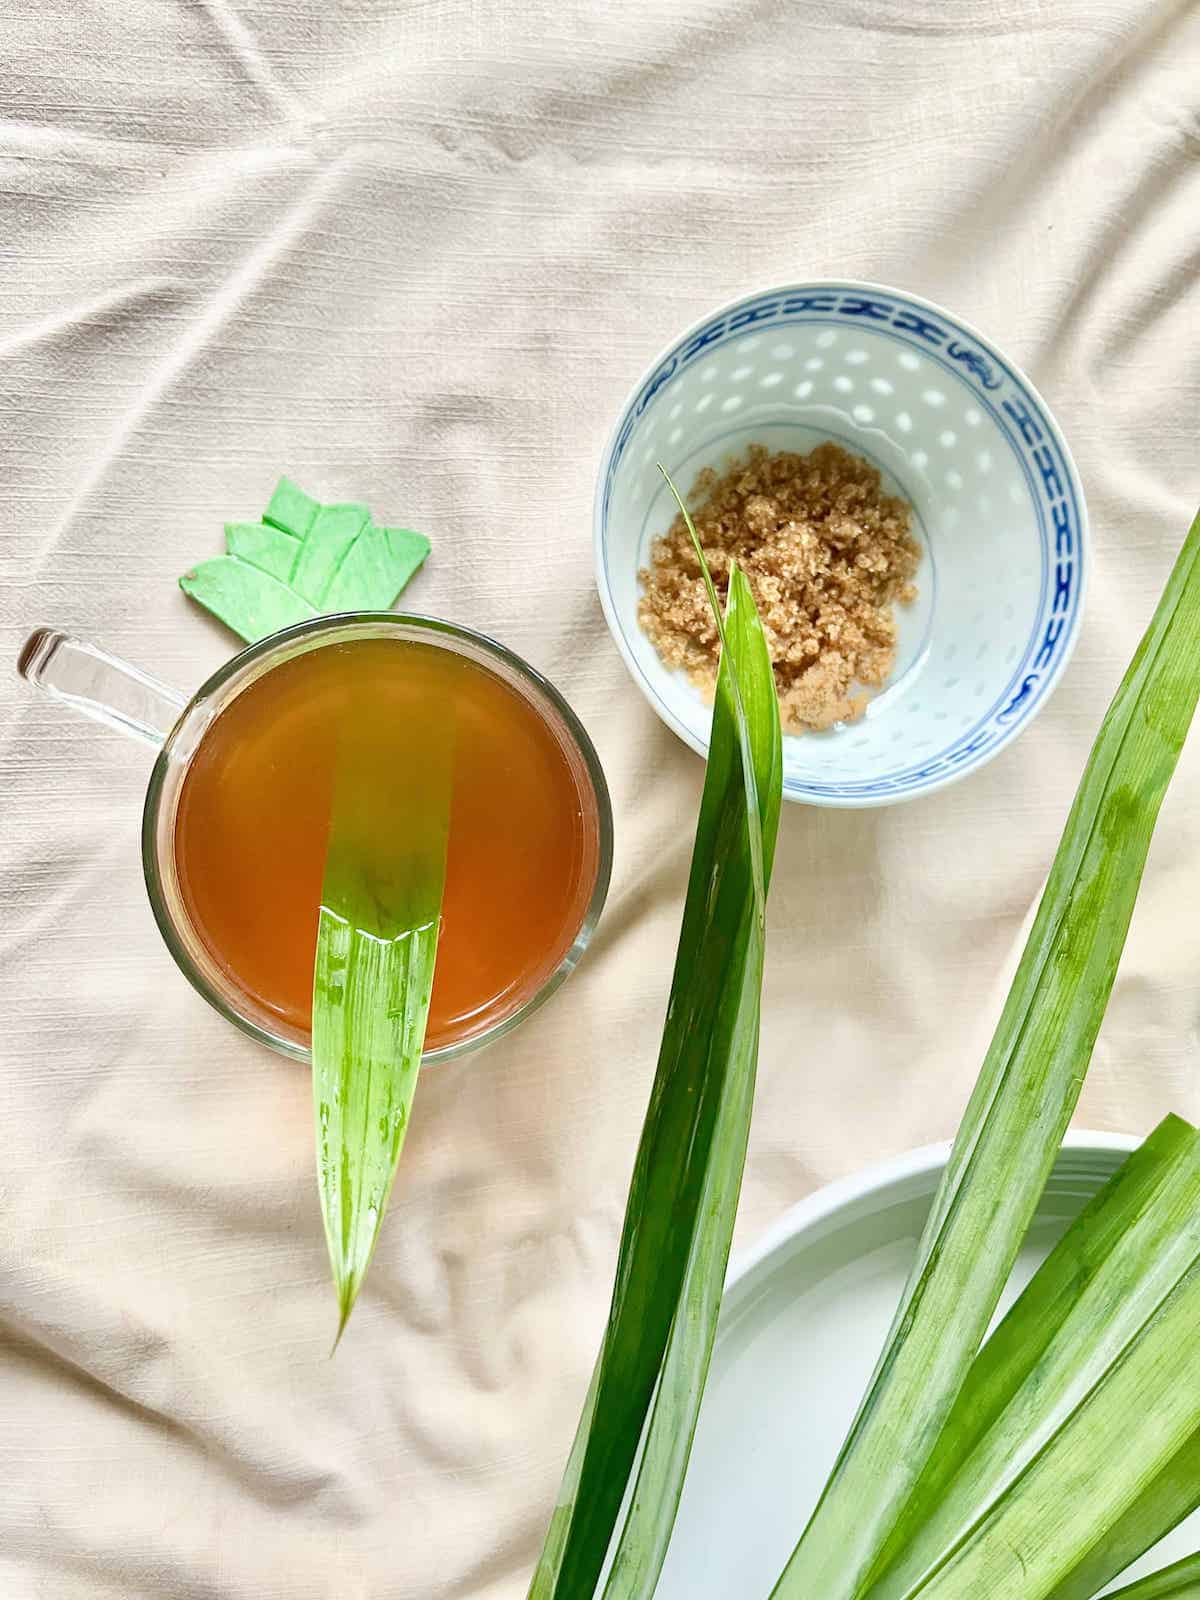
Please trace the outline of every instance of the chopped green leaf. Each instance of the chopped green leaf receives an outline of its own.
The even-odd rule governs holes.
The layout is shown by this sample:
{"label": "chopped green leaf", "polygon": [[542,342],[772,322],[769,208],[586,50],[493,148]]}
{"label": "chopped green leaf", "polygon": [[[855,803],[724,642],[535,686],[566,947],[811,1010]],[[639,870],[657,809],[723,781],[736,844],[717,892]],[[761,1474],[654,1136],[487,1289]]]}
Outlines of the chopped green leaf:
{"label": "chopped green leaf", "polygon": [[204,562],[180,579],[180,587],[250,643],[284,628],[319,615],[319,609],[308,603],[285,582],[231,554]]}
{"label": "chopped green leaf", "polygon": [[250,643],[292,624],[329,612],[388,609],[429,554],[429,540],[410,530],[374,526],[367,506],[355,502],[323,506],[285,477],[280,480],[260,524],[228,523],[225,528],[227,554],[200,563],[180,579],[180,587]]}
{"label": "chopped green leaf", "polygon": [[263,515],[263,521],[277,528],[291,533],[302,540],[306,537],[321,506],[320,502],[308,495],[288,477],[282,476]]}
{"label": "chopped green leaf", "polygon": [[304,598],[323,597],[340,565],[352,545],[369,523],[369,512],[365,506],[354,504],[341,504],[320,507],[301,541],[298,556],[289,582]]}
{"label": "chopped green leaf", "polygon": [[225,528],[226,544],[230,555],[286,583],[291,574],[301,547],[301,540],[265,522],[255,523],[226,523]]}
{"label": "chopped green leaf", "polygon": [[382,594],[391,594],[393,600],[424,560],[429,550],[429,543],[420,535],[403,529],[373,528],[368,533],[355,539],[332,574],[323,596],[322,609],[328,611],[383,608]]}

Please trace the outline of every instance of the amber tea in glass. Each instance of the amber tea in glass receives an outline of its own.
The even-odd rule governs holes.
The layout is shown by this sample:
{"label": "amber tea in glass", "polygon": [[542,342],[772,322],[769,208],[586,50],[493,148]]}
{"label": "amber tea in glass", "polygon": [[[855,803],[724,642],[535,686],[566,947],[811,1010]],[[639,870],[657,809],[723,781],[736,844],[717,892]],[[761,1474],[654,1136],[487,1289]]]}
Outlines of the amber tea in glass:
{"label": "amber tea in glass", "polygon": [[524,694],[480,663],[433,643],[360,637],[311,649],[282,662],[249,684],[221,711],[203,737],[183,779],[174,825],[174,855],[181,897],[196,933],[236,987],[291,1029],[309,1029],[313,963],[338,737],[368,735],[381,770],[389,763],[417,761],[440,721],[454,724],[454,775],[441,932],[426,1043],[432,1051],[487,1030],[525,1003],[559,966],[574,940],[595,886],[598,863],[596,803],[568,744]]}
{"label": "amber tea in glass", "polygon": [[35,629],[19,654],[21,675],[67,706],[157,749],[143,814],[142,856],[149,897],[161,933],[184,975],[223,1016],[270,1047],[298,1057],[308,1053],[314,952],[338,729],[368,734],[381,763],[415,759],[434,734],[444,752],[447,718],[454,728],[455,767],[442,932],[425,1055],[436,1060],[471,1049],[513,1026],[561,983],[583,952],[603,905],[611,865],[612,816],[603,774],[586,733],[560,694],[514,653],[468,628],[389,612],[356,612],[316,618],[266,638],[230,659],[189,700],[140,669],[54,629]]}

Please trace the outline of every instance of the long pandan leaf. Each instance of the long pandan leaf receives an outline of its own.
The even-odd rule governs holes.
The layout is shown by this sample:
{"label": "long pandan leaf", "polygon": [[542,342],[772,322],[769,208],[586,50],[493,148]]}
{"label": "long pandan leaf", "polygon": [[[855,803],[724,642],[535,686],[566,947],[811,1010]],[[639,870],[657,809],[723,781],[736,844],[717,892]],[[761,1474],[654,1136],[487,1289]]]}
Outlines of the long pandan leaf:
{"label": "long pandan leaf", "polygon": [[1189,1556],[1170,1566],[1122,1588],[1111,1595],[1108,1600],[1200,1600],[1200,1552]]}
{"label": "long pandan leaf", "polygon": [[1195,1266],[1139,1335],[1123,1352],[1101,1385],[1076,1409],[991,1510],[929,1578],[910,1591],[922,1600],[956,1600],[977,1595],[993,1600],[1045,1600],[1097,1539],[1097,1531],[1111,1527],[1146,1489],[1200,1425],[1200,1389],[1195,1331],[1200,1324],[1200,1266]]}
{"label": "long pandan leaf", "polygon": [[1189,1123],[1169,1115],[1121,1166],[1065,1232],[985,1345],[972,1365],[933,1454],[875,1567],[875,1579],[911,1557],[912,1550],[942,1503],[956,1475],[1034,1373],[1086,1290],[1091,1288],[1130,1226],[1155,1200],[1176,1163],[1197,1145],[1197,1134]]}
{"label": "long pandan leaf", "polygon": [[443,889],[452,782],[453,722],[431,716],[424,724],[418,760],[381,763],[376,731],[352,724],[340,731],[315,964],[312,1036],[314,1114],[322,1210],[339,1311],[337,1338],[341,1337],[373,1254],[400,1156],[420,1066],[432,987]]}
{"label": "long pandan leaf", "polygon": [[850,1600],[861,1594],[929,1459],[996,1307],[1074,1108],[1113,982],[1158,811],[1200,694],[1200,516],[1195,518],[1157,610],[1102,726],[1082,780],[1020,966],[955,1142],[903,1297],[875,1374],[814,1514],[775,1589],[781,1600]]}
{"label": "long pandan leaf", "polygon": [[1200,1430],[1190,1437],[1162,1471],[1091,1548],[1066,1579],[1054,1588],[1049,1600],[1089,1600],[1200,1506]]}
{"label": "long pandan leaf", "polygon": [[[1192,1127],[1170,1115],[1127,1160],[1056,1246],[974,1362],[932,1459],[879,1564],[885,1569],[916,1537],[959,1467],[1032,1371],[1082,1289],[1093,1280],[1097,1268],[1164,1177],[1174,1159],[1197,1138]],[[1200,1506],[1200,1433],[1195,1433],[1149,1486],[1053,1591],[1050,1600],[1089,1600]]]}
{"label": "long pandan leaf", "polygon": [[[738,1014],[751,1020],[735,1034],[718,1110],[711,1157],[704,1178],[699,1217],[687,1266],[682,1297],[672,1323],[660,1380],[647,1428],[632,1501],[622,1527],[604,1592],[605,1600],[636,1600],[653,1593],[667,1549],[682,1489],[713,1347],[749,1133],[756,1075],[759,1001],[762,980],[763,942],[755,937],[744,969]],[[736,665],[749,727],[769,732],[770,744],[762,786],[764,841],[773,841],[778,819],[782,774],[782,742],[772,669],[763,633],[741,572],[733,583],[724,624],[726,647]]]}
{"label": "long pandan leaf", "polygon": [[615,1553],[611,1594],[655,1580],[675,1510],[708,1361],[744,1154],[757,1045],[766,888],[773,856],[782,781],[779,717],[769,656],[746,580],[735,570],[730,579],[726,646],[722,653],[705,782],[664,1036],[627,1204],[610,1313],[592,1383],[530,1593],[531,1600],[578,1600],[595,1592],[608,1557],[653,1399],[658,1396],[623,1541]]}
{"label": "long pandan leaf", "polygon": [[[1028,1484],[1043,1472],[1043,1459],[1069,1438],[1079,1439],[1083,1417],[1091,1429],[1122,1427],[1110,1395],[1161,1336],[1159,1327],[1200,1272],[1200,1137],[1193,1134],[1162,1160],[1132,1164],[1124,1184],[1118,1179],[1074,1226],[1039,1275],[1059,1290],[1047,1308],[1047,1282],[1016,1307],[1000,1331],[1003,1349],[988,1374],[977,1380],[978,1361],[960,1395],[960,1405],[978,1395],[985,1413],[1002,1406],[951,1475],[926,1501],[919,1492],[901,1522],[910,1532],[891,1566],[869,1591],[872,1600],[903,1600],[944,1590],[943,1569],[953,1572],[1017,1505],[1030,1503]],[[1200,1422],[1200,1385],[1189,1384],[1192,1394],[1166,1395],[1156,1404],[1159,1435],[1173,1439],[1164,1455],[1129,1464],[1120,1447],[1105,1459],[1100,1434],[1094,1434],[1097,1485],[1089,1497],[1093,1513],[1086,1549],[1104,1527],[1105,1494],[1119,1498],[1133,1472],[1150,1481]],[[1049,1572],[1051,1585],[1075,1565],[1080,1551],[1055,1540],[1052,1549],[1036,1548],[1032,1532],[1020,1546],[993,1554],[987,1583],[1009,1583],[1015,1598],[1037,1600],[1049,1590],[1034,1587],[1033,1569]],[[1052,1482],[1036,1502],[1039,1514],[1048,1511],[1057,1499]],[[1028,1370],[1007,1396],[1002,1393],[1018,1362]],[[1159,1131],[1158,1146],[1176,1143],[1173,1125]],[[1145,1395],[1153,1393],[1157,1377],[1149,1373]],[[1134,1497],[1131,1492],[1119,1506],[1119,1515]],[[1200,1369],[1200,1354],[1188,1358]],[[1076,1448],[1089,1451],[1086,1437]],[[1118,1481],[1102,1486],[1105,1475]]]}

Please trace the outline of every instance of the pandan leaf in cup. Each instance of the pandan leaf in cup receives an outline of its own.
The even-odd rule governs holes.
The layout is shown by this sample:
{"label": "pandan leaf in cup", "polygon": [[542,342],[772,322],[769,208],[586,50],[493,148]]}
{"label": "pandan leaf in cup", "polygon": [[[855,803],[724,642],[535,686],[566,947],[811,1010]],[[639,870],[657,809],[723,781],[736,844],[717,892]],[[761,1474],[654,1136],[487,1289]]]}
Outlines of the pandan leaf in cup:
{"label": "pandan leaf in cup", "polygon": [[412,762],[381,761],[372,728],[349,718],[339,732],[329,837],[319,917],[313,990],[312,1073],[319,1188],[339,1314],[337,1337],[342,1335],[369,1266],[392,1187],[417,1085],[433,982],[443,891],[453,772],[454,725],[439,711],[423,721]]}

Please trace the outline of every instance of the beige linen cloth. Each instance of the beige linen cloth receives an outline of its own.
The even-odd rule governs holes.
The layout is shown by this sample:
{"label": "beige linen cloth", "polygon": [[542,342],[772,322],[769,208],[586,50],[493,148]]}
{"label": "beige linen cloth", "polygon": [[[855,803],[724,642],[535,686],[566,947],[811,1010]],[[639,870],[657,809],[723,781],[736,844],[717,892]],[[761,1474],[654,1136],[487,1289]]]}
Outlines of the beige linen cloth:
{"label": "beige linen cloth", "polygon": [[[954,307],[1027,367],[1063,422],[1090,498],[1095,553],[1085,628],[1067,678],[1033,729],[983,773],[914,806],[858,814],[788,808],[773,896],[760,1088],[738,1234],[742,1245],[820,1182],[952,1132],[1094,732],[1200,497],[1200,18],[1188,0],[646,0],[637,6],[572,0],[3,0],[0,147],[0,697],[0,1596],[24,1600],[519,1600],[548,1514],[603,1321],[621,1212],[662,1021],[702,768],[638,696],[604,627],[592,582],[589,505],[600,448],[624,395],[660,346],[715,304],[753,287],[838,273],[908,287]],[[257,516],[282,469],[326,499],[353,497],[432,536],[433,555],[405,603],[494,632],[560,684],[594,735],[612,787],[617,834],[612,896],[587,962],[548,1008],[492,1050],[426,1075],[374,1273],[336,1360],[304,1072],[237,1035],[186,986],[157,937],[140,878],[137,827],[151,754],[19,686],[10,666],[32,623],[64,626],[190,690],[233,650],[233,638],[179,594],[177,574],[220,547],[222,520]],[[1200,734],[1194,735],[1165,808],[1126,956],[1077,1120],[1090,1127],[1143,1131],[1168,1109],[1200,1117]]]}

